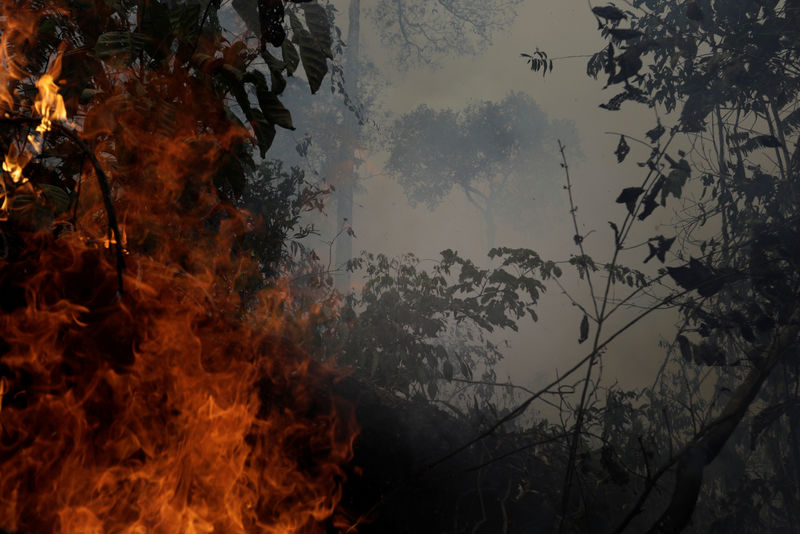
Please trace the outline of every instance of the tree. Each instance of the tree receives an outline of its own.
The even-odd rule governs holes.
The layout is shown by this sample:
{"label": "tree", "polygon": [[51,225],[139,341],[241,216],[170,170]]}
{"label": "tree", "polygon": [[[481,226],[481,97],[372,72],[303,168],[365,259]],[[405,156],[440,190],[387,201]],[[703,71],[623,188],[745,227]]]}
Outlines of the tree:
{"label": "tree", "polygon": [[[454,2],[412,2],[391,0],[380,2],[369,12],[383,42],[397,53],[401,69],[420,64],[434,65],[442,55],[476,53],[489,43],[493,32],[501,28],[515,16],[515,7],[521,0],[494,1],[458,0]],[[338,149],[326,151],[322,173],[335,189],[333,196],[336,203],[337,222],[335,235],[336,263],[340,268],[353,258],[352,239],[355,234],[353,216],[353,197],[357,184],[357,170],[360,162],[356,152],[366,144],[363,128],[374,94],[362,91],[370,85],[362,78],[370,69],[365,67],[360,51],[362,12],[360,0],[351,0],[348,7],[347,37],[344,46],[341,71],[336,72],[335,89],[343,98],[343,104],[325,112],[329,118],[335,118]],[[337,274],[337,286],[343,293],[350,289],[350,272],[344,269]],[[239,0],[233,4],[241,15],[253,10],[245,0]],[[328,144],[330,136],[325,135],[308,140],[312,143]]]}
{"label": "tree", "polygon": [[482,101],[457,112],[450,109],[435,111],[423,105],[395,121],[388,143],[390,155],[385,168],[402,185],[411,203],[422,202],[432,210],[455,188],[461,190],[485,221],[488,247],[494,247],[496,218],[501,217],[523,228],[531,224],[540,210],[536,206],[557,197],[561,188],[557,180],[558,164],[556,139],[560,137],[571,144],[572,154],[579,154],[574,126],[566,121],[548,121],[546,115],[532,99],[522,93],[510,93],[500,103]]}
{"label": "tree", "polygon": [[[677,287],[652,306],[678,305],[683,321],[673,345],[681,366],[707,368],[716,376],[717,388],[701,419],[695,408],[679,408],[693,423],[668,436],[669,452],[657,445],[644,453],[644,483],[615,532],[626,531],[650,502],[651,508],[637,528],[652,532],[680,532],[694,519],[715,531],[729,525],[761,524],[760,529],[793,528],[800,484],[797,440],[792,423],[798,415],[786,409],[797,401],[797,318],[798,258],[796,253],[798,160],[797,133],[798,60],[797,32],[800,10],[795,2],[761,2],[746,0],[731,2],[694,1],[683,3],[635,0],[625,12],[613,5],[593,8],[609,44],[591,58],[587,68],[589,75],[607,74],[609,86],[622,86],[622,91],[600,107],[617,112],[625,101],[643,102],[666,114],[645,134],[649,141],[621,135],[615,153],[621,163],[631,151],[627,141],[632,139],[649,147],[649,156],[641,164],[648,172],[640,185],[623,188],[617,200],[628,212],[622,225],[613,224],[614,265],[635,220],[644,220],[672,197],[681,201],[683,216],[675,223],[676,237],[654,236],[648,240],[648,257],[671,263],[670,252],[679,235],[678,266],[664,268],[657,280],[672,279]],[[597,349],[587,358],[588,368],[577,413],[562,497],[562,514],[567,515],[582,427],[590,410],[584,403]],[[784,413],[790,423],[777,433],[788,438],[769,453],[751,454],[742,446],[742,425],[749,421],[753,437],[781,421]],[[732,457],[759,475],[743,475],[745,482],[717,475],[711,485],[703,484],[712,460]],[[764,476],[781,495],[783,507],[754,518],[750,513],[766,490],[755,482]],[[736,500],[742,504],[715,517],[696,517],[696,507],[718,514],[708,503]],[[527,57],[534,71],[549,66],[536,55]],[[669,487],[667,499],[657,499],[654,489]],[[771,465],[758,464],[766,455],[781,459]],[[669,148],[685,135],[684,150]],[[738,487],[747,490],[744,496],[726,493]],[[667,472],[675,475],[672,484],[661,481]],[[596,314],[598,337],[604,314]],[[674,383],[661,391],[675,396]],[[777,466],[785,460],[792,468],[786,471]],[[660,121],[675,120],[669,131]],[[661,462],[657,468],[648,463],[655,457]],[[750,448],[756,452],[757,441],[751,440]],[[672,449],[676,436],[682,444]]]}

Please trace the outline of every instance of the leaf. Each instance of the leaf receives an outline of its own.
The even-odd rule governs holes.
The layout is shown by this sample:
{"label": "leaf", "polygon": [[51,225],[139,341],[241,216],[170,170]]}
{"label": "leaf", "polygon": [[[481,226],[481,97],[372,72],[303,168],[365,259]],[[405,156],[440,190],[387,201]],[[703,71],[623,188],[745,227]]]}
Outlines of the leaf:
{"label": "leaf", "polygon": [[284,40],[282,47],[282,55],[286,70],[287,75],[292,76],[300,62],[300,57],[294,44],[289,40]]}
{"label": "leaf", "polygon": [[683,359],[686,363],[691,363],[693,359],[692,345],[687,338],[683,335],[678,335],[676,339],[678,343],[680,352]]}
{"label": "leaf", "polygon": [[689,265],[675,268],[671,267],[667,267],[667,272],[675,281],[678,285],[687,290],[692,290],[697,289],[700,295],[706,297],[712,296],[722,289],[723,283],[719,278],[714,275],[713,271],[694,258],[690,258]]}
{"label": "leaf", "polygon": [[614,153],[617,157],[618,163],[622,163],[630,151],[630,148],[625,139],[625,135],[621,135],[619,142]]}
{"label": "leaf", "polygon": [[601,6],[593,7],[592,11],[596,16],[607,20],[608,21],[617,22],[627,18],[623,11],[613,5],[607,5],[605,6]]}
{"label": "leaf", "polygon": [[654,190],[644,198],[642,209],[638,217],[639,220],[645,220],[654,210],[658,206],[658,202],[656,202],[655,197]]}
{"label": "leaf", "polygon": [[638,38],[644,35],[644,33],[638,30],[634,29],[609,29],[608,32],[614,39],[619,40],[630,40]]}
{"label": "leaf", "polygon": [[580,324],[579,331],[579,335],[578,344],[582,343],[588,339],[589,329],[589,322],[588,315],[585,314],[582,319]]}
{"label": "leaf", "polygon": [[642,50],[637,46],[632,46],[616,58],[617,65],[619,66],[619,71],[608,79],[608,84],[610,85],[626,81],[631,77],[636,76],[643,65],[641,57]]}
{"label": "leaf", "polygon": [[282,0],[258,0],[257,4],[260,27],[260,41],[262,51],[266,49],[266,43],[269,43],[273,46],[280,47],[286,37],[286,33],[283,27],[283,21],[285,12]]}
{"label": "leaf", "polygon": [[49,184],[38,184],[47,201],[54,209],[54,213],[57,215],[68,210],[71,203],[70,195],[60,187]]}
{"label": "leaf", "polygon": [[233,0],[232,5],[234,9],[239,16],[245,23],[249,31],[257,36],[261,35],[260,25],[257,4],[256,0]]}
{"label": "leaf", "polygon": [[652,143],[656,143],[665,132],[666,130],[664,126],[659,121],[656,127],[646,132],[645,134],[649,139]]}
{"label": "leaf", "polygon": [[640,187],[629,187],[624,189],[616,199],[616,203],[625,204],[628,211],[632,214],[634,213],[636,204],[638,198],[644,191],[644,189]]}
{"label": "leaf", "polygon": [[300,21],[295,14],[290,12],[290,19],[293,32],[293,40],[299,47],[299,55],[312,93],[316,93],[328,71],[326,58],[327,54],[322,50],[320,45],[302,25]]}
{"label": "leaf", "polygon": [[791,408],[797,406],[797,402],[782,402],[766,408],[754,416],[751,425],[751,450],[755,450],[758,439],[763,432],[783,415]]}
{"label": "leaf", "polygon": [[[665,254],[671,247],[675,240],[675,237],[667,239],[660,235],[647,242],[651,253],[645,259],[642,263],[646,263],[654,256],[658,258],[663,263],[665,260]],[[656,240],[656,246],[651,242]]]}
{"label": "leaf", "polygon": [[443,364],[443,375],[446,380],[451,381],[453,377],[454,373],[454,366],[449,360],[445,360]]}
{"label": "leaf", "polygon": [[331,29],[331,25],[325,8],[317,3],[307,3],[302,5],[305,17],[306,24],[311,36],[315,39],[319,46],[319,48],[329,59],[333,59],[333,54],[331,48],[332,44]]}
{"label": "leaf", "polygon": [[754,138],[757,143],[761,146],[769,148],[777,148],[783,146],[781,142],[774,136],[770,135],[759,135]]}

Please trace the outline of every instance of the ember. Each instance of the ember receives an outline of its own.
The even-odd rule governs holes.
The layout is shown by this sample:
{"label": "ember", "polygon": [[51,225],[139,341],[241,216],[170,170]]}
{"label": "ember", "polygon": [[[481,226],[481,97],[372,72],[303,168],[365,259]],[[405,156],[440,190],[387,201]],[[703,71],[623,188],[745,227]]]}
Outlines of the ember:
{"label": "ember", "polygon": [[[60,88],[72,89],[70,65],[97,62],[91,50],[62,43],[41,76],[26,59],[41,23],[56,16],[70,23],[70,14],[31,3],[4,0],[0,9],[0,98],[6,139],[14,139],[6,151],[0,188],[5,256],[0,265],[0,529],[23,532],[97,533],[316,532],[342,523],[335,512],[356,432],[351,409],[329,393],[333,376],[302,353],[292,341],[304,322],[288,312],[291,297],[286,289],[265,290],[244,301],[238,288],[257,268],[237,251],[237,239],[247,228],[247,218],[219,198],[214,180],[230,153],[249,140],[250,132],[227,118],[214,84],[167,63],[143,75],[129,67],[102,71],[101,93],[88,106],[58,93]],[[109,233],[109,200],[125,225],[120,241]],[[39,93],[33,106],[26,102],[22,87],[35,81]],[[120,266],[108,249],[125,246],[125,271]],[[69,210],[52,208],[68,192]],[[191,101],[206,103],[202,116],[188,106]],[[216,44],[199,41],[198,53]]]}

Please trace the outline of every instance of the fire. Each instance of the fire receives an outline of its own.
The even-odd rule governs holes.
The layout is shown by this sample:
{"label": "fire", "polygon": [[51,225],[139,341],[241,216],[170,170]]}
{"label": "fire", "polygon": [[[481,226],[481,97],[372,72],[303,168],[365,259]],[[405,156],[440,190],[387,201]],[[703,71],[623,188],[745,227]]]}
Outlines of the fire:
{"label": "fire", "polygon": [[125,225],[121,243],[127,251],[123,294],[119,293],[116,262],[106,248],[118,245],[109,235],[97,168],[86,163],[75,176],[73,210],[51,224],[76,228],[58,235],[40,225],[14,227],[24,241],[9,248],[0,263],[0,530],[39,533],[266,533],[322,532],[339,522],[337,508],[356,430],[351,407],[331,395],[333,375],[297,348],[305,319],[287,314],[292,298],[286,287],[261,292],[244,301],[238,289],[256,267],[235,252],[248,218],[219,200],[213,180],[223,158],[248,136],[245,130],[220,121],[221,107],[200,115],[180,106],[214,88],[200,85],[185,72],[156,70],[145,85],[123,72],[101,101],[81,110],[81,119],[69,124],[67,110],[77,107],[59,95],[64,47],[36,82],[38,95],[30,112],[20,107],[14,83],[32,77],[18,51],[23,39],[35,39],[36,13],[8,0],[0,3],[0,105],[8,118],[39,121],[34,132],[10,146],[3,164],[3,214],[24,193],[38,192],[34,170],[49,164],[36,157],[57,142],[60,153],[82,149],[62,132],[69,127],[82,139],[109,182],[109,194]]}

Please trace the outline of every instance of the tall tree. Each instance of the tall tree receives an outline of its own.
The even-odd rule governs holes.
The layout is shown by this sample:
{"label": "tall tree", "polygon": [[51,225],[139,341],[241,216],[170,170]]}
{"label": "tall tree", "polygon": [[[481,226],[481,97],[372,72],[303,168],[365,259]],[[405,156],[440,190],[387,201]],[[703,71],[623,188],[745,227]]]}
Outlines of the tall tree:
{"label": "tall tree", "polygon": [[497,217],[523,228],[535,221],[545,204],[551,204],[561,193],[557,141],[558,137],[571,146],[572,155],[579,155],[577,136],[573,124],[563,121],[550,121],[533,99],[522,93],[511,93],[499,102],[480,101],[457,112],[451,109],[435,111],[423,105],[395,121],[388,142],[390,155],[385,168],[401,184],[412,203],[422,202],[432,210],[455,188],[461,190],[467,199],[479,212],[485,223],[488,248],[494,247]]}
{"label": "tall tree", "polygon": [[[397,67],[404,69],[413,66],[435,64],[442,56],[467,53],[478,53],[489,43],[494,32],[504,28],[515,17],[515,8],[522,0],[494,0],[490,2],[474,0],[438,1],[434,3],[415,1],[380,0],[368,13],[384,43],[396,53]],[[352,257],[352,243],[354,224],[352,207],[359,159],[356,153],[363,140],[364,104],[371,97],[359,93],[359,88],[364,86],[360,43],[362,32],[362,6],[360,0],[351,0],[348,9],[348,30],[345,44],[342,79],[336,82],[344,96],[345,109],[337,123],[336,136],[340,143],[333,158],[329,153],[322,171],[335,187],[334,197],[337,211],[336,263],[342,268]],[[350,272],[344,271],[336,275],[337,287],[344,292],[350,288]],[[250,0],[238,0],[234,5],[245,6]]]}
{"label": "tall tree", "polygon": [[[675,122],[669,131],[658,121],[646,134],[651,153],[641,165],[649,170],[641,184],[622,189],[617,202],[625,205],[628,213],[622,225],[613,224],[615,260],[635,220],[644,220],[672,197],[682,199],[684,216],[675,227],[683,237],[678,266],[664,268],[661,277],[674,280],[677,288],[665,301],[679,304],[684,321],[674,343],[685,364],[715,369],[724,388],[718,390],[703,424],[696,424],[679,448],[665,455],[661,468],[647,468],[643,490],[615,532],[625,531],[650,498],[658,512],[649,515],[648,533],[678,533],[688,526],[695,511],[709,464],[723,454],[733,435],[759,403],[768,408],[751,420],[753,436],[779,421],[777,415],[798,402],[796,383],[799,375],[796,346],[800,340],[797,307],[800,265],[796,244],[798,234],[798,177],[800,154],[798,144],[800,73],[795,67],[799,58],[800,7],[794,2],[692,0],[683,4],[661,0],[635,0],[625,12],[613,5],[594,7],[608,45],[592,57],[587,68],[591,75],[607,74],[609,86],[623,89],[601,107],[617,111],[625,101],[642,102],[668,113],[662,120]],[[788,425],[786,446],[778,446],[778,456],[791,467],[785,472],[776,463],[770,475],[784,500],[783,513],[769,519],[773,528],[796,526],[800,480],[798,438],[792,424]],[[583,388],[563,495],[564,510],[570,501],[572,473],[584,409]],[[647,257],[666,262],[675,237],[652,236]],[[709,522],[712,530],[750,521],[745,512],[755,506],[747,493],[738,520],[733,515]],[[663,503],[652,495],[666,472],[675,473],[668,497]],[[621,163],[632,149],[623,135],[615,152]],[[684,137],[685,152],[670,147]],[[545,65],[533,61],[531,67],[539,70]],[[589,361],[588,382],[594,355]]]}

